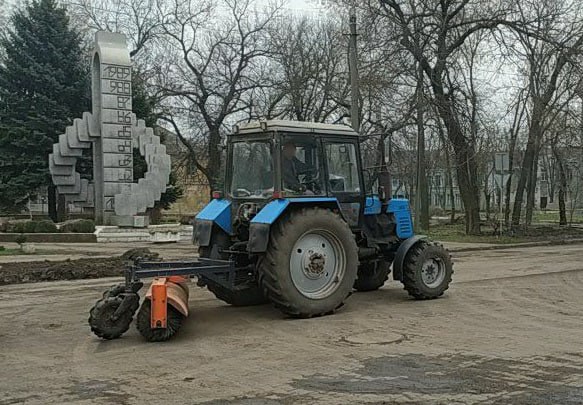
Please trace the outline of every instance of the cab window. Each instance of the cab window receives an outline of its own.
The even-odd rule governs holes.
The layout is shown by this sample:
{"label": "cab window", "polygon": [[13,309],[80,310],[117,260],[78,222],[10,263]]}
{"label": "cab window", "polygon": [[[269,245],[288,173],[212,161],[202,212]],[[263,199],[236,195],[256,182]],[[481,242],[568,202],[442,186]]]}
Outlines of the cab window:
{"label": "cab window", "polygon": [[315,139],[291,136],[282,138],[281,153],[282,178],[283,188],[288,195],[308,196],[311,195],[321,195],[325,194],[324,180],[322,175],[320,154],[319,153],[319,144]]}
{"label": "cab window", "polygon": [[358,171],[357,158],[355,145],[351,143],[327,143],[325,147],[326,156],[329,174],[329,188],[332,193],[343,192],[360,192],[359,176]]}

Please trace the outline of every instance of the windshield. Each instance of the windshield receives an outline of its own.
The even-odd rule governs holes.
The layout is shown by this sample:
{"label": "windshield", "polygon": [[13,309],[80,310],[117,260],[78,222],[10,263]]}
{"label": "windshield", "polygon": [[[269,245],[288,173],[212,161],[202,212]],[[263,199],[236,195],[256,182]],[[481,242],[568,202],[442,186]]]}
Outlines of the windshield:
{"label": "windshield", "polygon": [[237,142],[233,144],[232,165],[233,168],[230,192],[233,197],[240,198],[248,197],[255,198],[263,198],[270,197],[273,192],[273,166],[271,144],[266,141],[252,141],[248,142]]}

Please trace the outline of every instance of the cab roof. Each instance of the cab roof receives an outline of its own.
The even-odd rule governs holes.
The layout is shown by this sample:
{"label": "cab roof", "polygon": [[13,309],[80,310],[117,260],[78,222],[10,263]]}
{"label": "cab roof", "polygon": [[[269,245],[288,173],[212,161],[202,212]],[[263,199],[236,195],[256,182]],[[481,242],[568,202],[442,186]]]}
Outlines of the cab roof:
{"label": "cab roof", "polygon": [[311,122],[284,120],[262,120],[243,124],[236,125],[232,135],[238,135],[255,134],[263,132],[275,131],[282,132],[307,134],[312,133],[336,135],[358,136],[358,133],[354,131],[351,127],[341,124],[327,124]]}

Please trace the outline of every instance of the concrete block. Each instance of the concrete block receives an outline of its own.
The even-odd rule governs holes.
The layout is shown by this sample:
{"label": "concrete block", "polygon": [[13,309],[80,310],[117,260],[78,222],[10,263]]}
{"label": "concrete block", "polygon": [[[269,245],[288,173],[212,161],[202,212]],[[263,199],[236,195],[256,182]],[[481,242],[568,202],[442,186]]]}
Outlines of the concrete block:
{"label": "concrete block", "polygon": [[75,172],[75,167],[72,165],[59,165],[55,164],[54,158],[54,154],[49,154],[49,170],[52,175],[65,176],[73,176]]}
{"label": "concrete block", "polygon": [[100,138],[101,136],[101,132],[100,123],[97,122],[94,118],[92,114],[88,112],[84,112],[83,115],[83,120],[87,125],[88,132],[90,137],[93,138]]}
{"label": "concrete block", "polygon": [[67,157],[62,155],[60,149],[60,145],[61,144],[57,143],[53,145],[53,159],[56,165],[75,165],[76,161],[76,157]]}
{"label": "concrete block", "polygon": [[78,135],[76,131],[74,126],[70,126],[66,128],[66,133],[65,133],[67,140],[67,144],[69,148],[74,149],[87,149],[91,147],[91,143],[89,142],[83,142],[79,140]]}
{"label": "concrete block", "polygon": [[[134,215],[136,216],[114,216],[111,221],[116,224],[119,228],[146,228],[149,224],[149,218],[146,216],[140,216]],[[126,233],[129,231],[125,229]]]}
{"label": "concrete block", "polygon": [[59,147],[60,153],[62,156],[69,157],[81,157],[83,152],[82,153],[82,149],[75,149],[69,148],[67,140],[67,134],[63,134],[59,136]]}
{"label": "concrete block", "polygon": [[182,239],[179,232],[153,232],[155,233],[151,233],[151,242],[156,243],[161,243],[178,242]]}
{"label": "concrete block", "polygon": [[78,136],[78,139],[82,142],[92,142],[92,141],[89,135],[88,127],[88,123],[82,119],[77,118],[76,120],[75,118],[73,125]]}

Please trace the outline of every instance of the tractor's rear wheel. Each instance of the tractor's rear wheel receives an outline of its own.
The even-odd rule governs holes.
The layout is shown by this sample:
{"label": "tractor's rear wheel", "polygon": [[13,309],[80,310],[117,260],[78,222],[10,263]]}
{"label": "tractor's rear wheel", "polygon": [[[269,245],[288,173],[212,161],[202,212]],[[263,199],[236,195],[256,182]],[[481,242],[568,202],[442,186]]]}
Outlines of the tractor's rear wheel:
{"label": "tractor's rear wheel", "polygon": [[139,301],[137,294],[131,296],[131,305],[127,306],[127,309],[117,316],[114,315],[124,300],[124,296],[120,295],[122,290],[113,287],[105,293],[102,299],[98,300],[94,306],[90,311],[90,315],[88,321],[92,332],[98,337],[109,340],[119,338],[128,330],[133,318],[134,313],[138,309]]}
{"label": "tractor's rear wheel", "polygon": [[[209,290],[219,299],[233,306],[251,306],[264,304],[268,302],[257,283],[253,274],[246,277],[237,277],[235,284],[235,288],[231,290],[224,287],[220,284],[208,278],[202,278],[202,280]],[[229,255],[218,253],[218,249],[213,250],[213,245],[221,249],[225,249],[229,247],[230,243],[228,235],[220,231],[215,231],[211,240],[210,246],[206,247],[199,247],[199,256],[203,258],[209,258],[227,260]]]}
{"label": "tractor's rear wheel", "polygon": [[167,328],[151,328],[151,302],[149,299],[145,299],[141,306],[136,319],[136,326],[141,335],[147,340],[153,342],[159,342],[168,340],[174,336],[181,327],[185,317],[176,309],[170,305],[167,306]]}
{"label": "tractor's rear wheel", "polygon": [[440,243],[423,240],[414,245],[407,254],[403,268],[403,282],[405,290],[412,296],[417,299],[431,299],[439,297],[447,290],[452,279],[453,267],[450,254]]}
{"label": "tractor's rear wheel", "polygon": [[361,263],[358,270],[357,278],[354,284],[354,288],[358,291],[364,292],[376,290],[383,286],[388,279],[391,270],[390,269],[391,263],[383,259]]}
{"label": "tractor's rear wheel", "polygon": [[295,317],[305,318],[329,314],[341,307],[351,292],[357,274],[358,262],[357,246],[352,232],[346,223],[337,215],[326,209],[310,208],[291,212],[272,226],[268,248],[264,256],[260,258],[258,265],[260,283],[266,296],[285,314]]}

